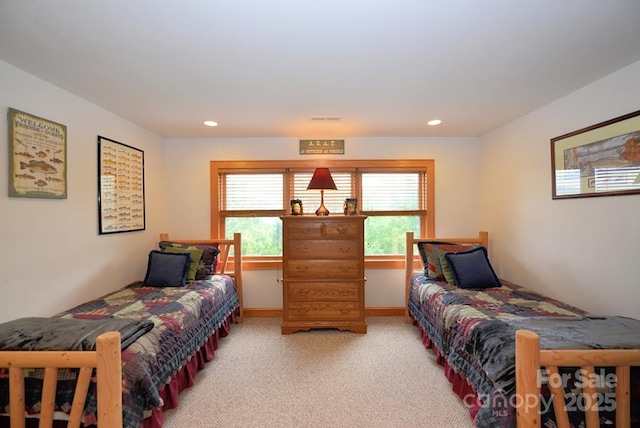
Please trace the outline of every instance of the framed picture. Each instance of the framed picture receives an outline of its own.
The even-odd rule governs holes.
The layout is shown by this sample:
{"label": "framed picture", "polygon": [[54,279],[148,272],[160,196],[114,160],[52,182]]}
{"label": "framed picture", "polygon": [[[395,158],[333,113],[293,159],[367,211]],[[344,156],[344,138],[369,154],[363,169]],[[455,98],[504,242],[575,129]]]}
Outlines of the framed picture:
{"label": "framed picture", "polygon": [[67,126],[10,108],[8,108],[10,157],[9,162],[9,197],[17,197],[63,199],[67,199]]}
{"label": "framed picture", "polygon": [[358,214],[357,203],[357,198],[346,198],[343,206],[344,208],[344,214],[347,215],[356,215]]}
{"label": "framed picture", "polygon": [[297,216],[298,215],[303,215],[303,208],[302,201],[299,199],[293,199],[290,201],[291,207],[291,215]]}
{"label": "framed picture", "polygon": [[99,234],[117,233],[144,230],[146,226],[145,217],[144,170],[144,151],[135,148],[98,135],[98,186]]}
{"label": "framed picture", "polygon": [[632,113],[551,139],[552,183],[552,199],[558,199],[584,197],[640,194],[640,110]]}

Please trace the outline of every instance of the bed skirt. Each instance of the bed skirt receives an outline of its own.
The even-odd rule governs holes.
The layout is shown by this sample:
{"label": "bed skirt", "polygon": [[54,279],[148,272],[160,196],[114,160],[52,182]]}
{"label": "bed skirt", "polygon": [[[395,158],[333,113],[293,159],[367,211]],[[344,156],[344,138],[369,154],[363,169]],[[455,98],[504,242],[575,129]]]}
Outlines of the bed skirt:
{"label": "bed skirt", "polygon": [[420,324],[414,321],[414,325],[419,329],[424,347],[433,351],[436,358],[436,362],[444,368],[444,375],[452,385],[452,389],[465,404],[469,410],[472,421],[474,420],[482,405],[478,403],[477,391],[459,374],[455,372],[441,352],[439,348],[433,342],[430,337]]}
{"label": "bed skirt", "polygon": [[222,323],[196,353],[159,392],[164,404],[162,408],[153,409],[151,415],[143,420],[140,428],[161,428],[163,424],[163,411],[178,407],[180,392],[187,388],[193,386],[196,373],[204,368],[207,363],[213,359],[215,355],[215,351],[218,347],[220,339],[227,336],[230,330],[230,325],[235,321],[237,314],[234,310]]}
{"label": "bed skirt", "polygon": [[[163,411],[176,408],[179,403],[179,396],[180,392],[189,387],[193,386],[196,373],[204,368],[206,364],[214,358],[215,352],[218,347],[220,339],[227,336],[230,331],[231,325],[236,319],[238,310],[235,310],[226,317],[215,331],[199,349],[171,379],[159,392],[164,404],[162,408],[156,408],[152,410],[150,416],[146,417],[140,425],[140,428],[161,428],[163,425]],[[26,428],[38,428],[39,419],[34,417],[26,418]],[[0,428],[10,427],[10,422],[8,416],[0,416]],[[53,428],[66,428],[66,421],[63,420],[54,420]],[[94,424],[86,428],[97,428]]]}

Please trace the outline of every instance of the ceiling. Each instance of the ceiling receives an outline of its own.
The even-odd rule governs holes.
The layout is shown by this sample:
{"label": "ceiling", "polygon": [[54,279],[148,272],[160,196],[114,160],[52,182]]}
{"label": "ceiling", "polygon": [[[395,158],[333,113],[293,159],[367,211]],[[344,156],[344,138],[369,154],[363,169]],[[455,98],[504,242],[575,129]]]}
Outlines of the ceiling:
{"label": "ceiling", "polygon": [[[0,59],[164,137],[279,137],[478,136],[509,122],[640,59],[640,0],[627,0],[145,0],[0,0]],[[444,122],[438,126],[427,126],[426,121],[437,118]],[[202,125],[207,118],[220,124],[213,128]],[[311,118],[340,118],[336,122]]]}

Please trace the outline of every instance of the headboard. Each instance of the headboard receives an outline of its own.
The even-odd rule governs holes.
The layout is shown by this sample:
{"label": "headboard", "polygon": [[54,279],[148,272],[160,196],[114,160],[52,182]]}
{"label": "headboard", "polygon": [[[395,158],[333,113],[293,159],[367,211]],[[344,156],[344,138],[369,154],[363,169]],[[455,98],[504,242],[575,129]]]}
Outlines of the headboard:
{"label": "headboard", "polygon": [[234,278],[239,301],[239,313],[236,322],[241,323],[244,315],[243,304],[242,279],[242,256],[241,233],[234,233],[233,239],[180,239],[170,238],[168,233],[160,233],[160,241],[169,241],[195,245],[213,245],[218,246],[221,254],[218,254],[217,273],[220,274],[228,275]]}
{"label": "headboard", "polygon": [[413,322],[408,310],[408,304],[411,282],[411,278],[418,267],[423,267],[419,259],[415,257],[414,249],[416,244],[420,242],[434,242],[438,241],[443,242],[448,242],[473,245],[481,245],[488,248],[488,231],[480,231],[477,237],[471,238],[415,238],[413,232],[406,232],[406,239],[405,262],[405,318],[406,322],[411,323]]}

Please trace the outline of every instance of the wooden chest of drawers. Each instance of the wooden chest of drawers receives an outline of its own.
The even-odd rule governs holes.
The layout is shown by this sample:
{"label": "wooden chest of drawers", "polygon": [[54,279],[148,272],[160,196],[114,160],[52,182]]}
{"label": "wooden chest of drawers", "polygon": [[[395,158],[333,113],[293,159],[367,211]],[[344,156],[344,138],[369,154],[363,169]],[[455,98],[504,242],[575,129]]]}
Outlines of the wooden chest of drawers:
{"label": "wooden chest of drawers", "polygon": [[283,223],[283,319],[281,328],[283,334],[319,328],[334,328],[353,331],[357,333],[366,333],[367,326],[364,316],[364,223],[366,216],[337,216],[281,216]]}

